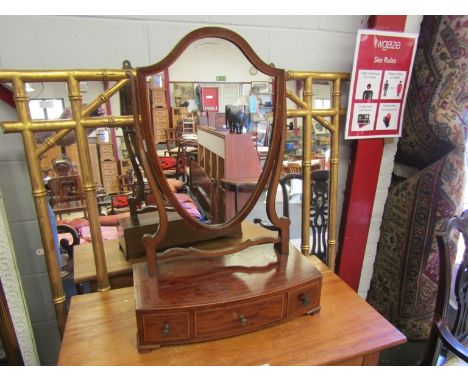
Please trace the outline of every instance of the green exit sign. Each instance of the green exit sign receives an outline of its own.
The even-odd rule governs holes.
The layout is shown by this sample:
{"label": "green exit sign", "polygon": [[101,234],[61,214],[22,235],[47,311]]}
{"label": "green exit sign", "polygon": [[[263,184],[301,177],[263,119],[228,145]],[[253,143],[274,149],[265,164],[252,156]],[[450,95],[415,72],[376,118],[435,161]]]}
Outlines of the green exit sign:
{"label": "green exit sign", "polygon": [[216,81],[226,81],[226,76],[216,76]]}

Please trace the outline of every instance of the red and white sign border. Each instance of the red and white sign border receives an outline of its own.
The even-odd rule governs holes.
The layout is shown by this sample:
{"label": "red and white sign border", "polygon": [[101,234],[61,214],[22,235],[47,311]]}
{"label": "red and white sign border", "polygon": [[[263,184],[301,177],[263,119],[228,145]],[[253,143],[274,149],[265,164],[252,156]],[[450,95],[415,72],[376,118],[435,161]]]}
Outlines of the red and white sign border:
{"label": "red and white sign border", "polygon": [[[365,139],[382,138],[401,137],[402,131],[402,123],[405,106],[410,82],[417,48],[417,44],[419,35],[415,33],[385,31],[371,30],[365,29],[363,30],[359,30],[356,39],[356,44],[353,65],[353,69],[350,84],[347,113],[345,128],[345,139]],[[363,35],[375,35],[391,37],[401,37],[412,38],[414,39],[414,43],[410,66],[406,80],[403,98],[402,98],[398,130],[397,134],[383,134],[373,135],[369,134],[361,135],[355,135],[349,136],[349,132],[351,123],[350,119],[352,108],[354,104],[353,99],[356,83],[358,54],[359,52],[361,37]]]}

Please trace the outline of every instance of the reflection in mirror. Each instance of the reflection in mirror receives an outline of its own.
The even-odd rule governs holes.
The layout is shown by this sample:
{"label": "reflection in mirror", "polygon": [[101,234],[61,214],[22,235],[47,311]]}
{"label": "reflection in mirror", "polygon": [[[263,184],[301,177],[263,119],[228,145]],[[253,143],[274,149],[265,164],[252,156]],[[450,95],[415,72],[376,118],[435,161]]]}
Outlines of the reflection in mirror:
{"label": "reflection in mirror", "polygon": [[160,162],[166,178],[177,200],[192,217],[207,224],[221,224],[230,221],[245,205],[256,186],[269,151],[273,127],[274,101],[274,82],[272,78],[262,73],[251,64],[234,44],[219,38],[205,38],[192,43],[166,71],[147,77],[148,94],[151,111],[152,130]]}
{"label": "reflection in mirror", "polygon": [[[314,254],[326,262],[326,248],[328,212],[329,163],[331,152],[331,132],[316,120],[312,119],[311,127],[310,144],[311,152],[310,159],[311,167],[310,212],[309,216],[311,232],[310,253]],[[282,205],[277,207],[277,212],[290,217],[292,237],[302,232],[303,177],[302,171],[304,140],[304,119],[300,117],[289,117],[287,121],[287,126],[285,144],[285,153],[280,183],[281,183]],[[321,80],[314,80],[312,84],[312,109],[331,109],[332,82]],[[293,94],[300,100],[304,100],[304,80],[288,80],[286,85],[289,92]],[[301,110],[300,106],[288,97],[287,102],[287,110]],[[331,117],[323,117],[327,121],[331,122]]]}
{"label": "reflection in mirror", "polygon": [[[84,194],[79,152],[77,147],[75,131],[71,131],[40,155],[40,163],[44,184],[47,190],[51,206],[58,215],[62,217],[62,212],[77,211],[84,208]],[[130,166],[123,149],[120,129],[100,128],[91,128],[87,130],[92,172],[99,202],[102,206],[109,205],[109,194],[115,194],[122,191],[118,179],[118,165],[123,175]],[[35,82],[26,84],[26,88],[32,120],[68,120],[72,119],[69,95],[66,83],[62,82]],[[82,81],[80,85],[84,110],[89,105],[102,93],[108,88],[102,81]],[[52,131],[34,133],[38,149],[47,145],[46,139],[55,135]],[[89,117],[99,117],[111,112],[110,104],[98,107],[89,113]],[[118,114],[118,106],[114,104],[115,114]],[[114,86],[114,82],[109,82],[108,87]],[[111,141],[114,136],[115,144]]]}
{"label": "reflection in mirror", "polygon": [[[284,162],[283,173],[296,172],[293,170],[297,167],[296,171],[300,172],[301,161],[303,150],[303,119],[299,117],[287,118],[287,129],[285,147],[285,158]],[[314,120],[312,124],[312,141],[311,166],[319,165],[321,169],[325,169],[330,158],[330,132],[318,122]],[[331,101],[332,83],[327,81],[314,81],[313,86],[313,109],[327,109],[331,108]],[[287,89],[293,92],[303,100],[303,81],[287,81]],[[287,109],[290,110],[298,109],[298,106],[288,98],[287,103]],[[331,123],[331,117],[324,118]]]}

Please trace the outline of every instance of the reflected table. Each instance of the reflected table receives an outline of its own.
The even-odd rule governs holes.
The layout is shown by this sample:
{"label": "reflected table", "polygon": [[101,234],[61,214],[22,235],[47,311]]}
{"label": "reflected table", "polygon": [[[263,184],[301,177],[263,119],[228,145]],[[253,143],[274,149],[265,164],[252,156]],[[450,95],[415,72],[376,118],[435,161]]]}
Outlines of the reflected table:
{"label": "reflected table", "polygon": [[239,197],[239,193],[248,193],[247,200],[250,195],[254,191],[258,182],[258,177],[242,177],[238,178],[221,178],[220,181],[221,187],[226,191],[234,191],[234,210],[236,215],[239,209],[238,207],[239,203],[238,199]]}

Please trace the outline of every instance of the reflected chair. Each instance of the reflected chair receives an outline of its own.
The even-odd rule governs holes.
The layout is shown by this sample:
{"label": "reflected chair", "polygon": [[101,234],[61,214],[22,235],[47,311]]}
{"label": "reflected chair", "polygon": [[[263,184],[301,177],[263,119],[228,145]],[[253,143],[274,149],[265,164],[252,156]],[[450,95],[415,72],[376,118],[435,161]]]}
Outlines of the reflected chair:
{"label": "reflected chair", "polygon": [[175,177],[178,178],[182,176],[185,182],[186,176],[185,176],[190,160],[196,159],[198,152],[198,146],[196,141],[184,139],[182,136],[183,132],[183,122],[179,120],[175,129],[171,128],[166,130],[166,144],[167,148],[163,154],[165,155],[176,158],[177,163],[175,173]]}
{"label": "reflected chair", "polygon": [[67,238],[61,238],[59,242],[60,248],[67,253],[68,258],[71,260],[73,259],[73,247],[80,244],[80,237],[76,229],[69,225],[65,224],[57,224],[57,234],[69,234],[72,240],[71,241]]}
{"label": "reflected chair", "polygon": [[[320,170],[316,167],[320,165],[312,166],[311,177],[311,184],[310,221],[310,225],[312,233],[311,249],[310,254],[316,255],[322,262],[326,263],[327,251],[328,223],[328,204],[329,174],[329,170]],[[280,179],[280,185],[282,189],[283,199],[283,215],[289,218],[289,199],[288,184],[290,188],[291,179],[298,179],[302,180],[302,175],[299,173],[288,173]]]}
{"label": "reflected chair", "polygon": [[[432,328],[422,365],[443,365],[447,360],[447,351],[452,353],[466,363],[468,360],[468,352],[465,346],[468,338],[467,322],[468,310],[468,302],[467,298],[468,290],[468,210],[464,210],[460,217],[456,216],[449,220],[447,233],[443,236],[437,235],[437,243],[439,251],[439,280],[437,296]],[[454,322],[451,326],[448,321],[449,302],[451,293],[452,277],[452,268],[450,258],[450,248],[449,244],[450,236],[453,230],[459,231],[463,237],[465,248],[462,261],[460,264],[453,280],[454,292],[456,298],[457,308]]]}
{"label": "reflected chair", "polygon": [[196,134],[197,132],[195,120],[193,113],[189,113],[182,116],[182,130],[183,134]]}

